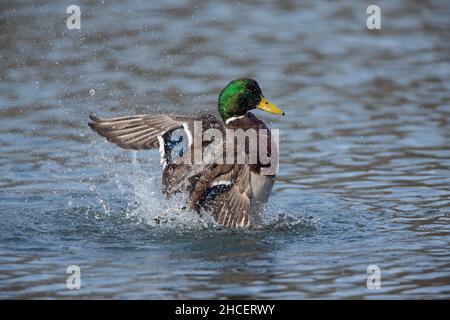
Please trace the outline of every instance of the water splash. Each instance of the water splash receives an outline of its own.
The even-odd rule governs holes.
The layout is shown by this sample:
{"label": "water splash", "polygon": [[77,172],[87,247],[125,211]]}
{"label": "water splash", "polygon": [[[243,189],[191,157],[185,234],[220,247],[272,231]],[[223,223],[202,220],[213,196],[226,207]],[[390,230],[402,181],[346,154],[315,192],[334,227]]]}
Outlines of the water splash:
{"label": "water splash", "polygon": [[91,191],[96,193],[96,207],[101,206],[97,210],[101,211],[104,216],[119,214],[123,215],[131,221],[156,227],[182,229],[198,229],[213,227],[215,223],[209,214],[205,213],[199,214],[185,209],[186,195],[176,194],[168,198],[161,192],[161,169],[157,152],[140,152],[117,150],[111,152],[110,148],[101,146],[94,160],[104,173],[104,179],[96,185],[91,186]]}
{"label": "water splash", "polygon": [[[104,178],[89,188],[95,195],[95,217],[105,217],[113,215],[121,215],[130,221],[164,229],[174,229],[187,231],[191,230],[208,229],[218,230],[223,228],[216,223],[208,212],[199,213],[185,209],[187,194],[176,194],[168,198],[161,192],[161,168],[159,162],[159,155],[155,152],[139,152],[119,150],[113,150],[106,145],[98,147],[98,152],[94,159],[104,174]],[[282,231],[296,229],[300,227],[311,227],[315,223],[310,220],[293,217],[274,205],[270,205],[265,209],[263,225],[259,228],[265,230]]]}

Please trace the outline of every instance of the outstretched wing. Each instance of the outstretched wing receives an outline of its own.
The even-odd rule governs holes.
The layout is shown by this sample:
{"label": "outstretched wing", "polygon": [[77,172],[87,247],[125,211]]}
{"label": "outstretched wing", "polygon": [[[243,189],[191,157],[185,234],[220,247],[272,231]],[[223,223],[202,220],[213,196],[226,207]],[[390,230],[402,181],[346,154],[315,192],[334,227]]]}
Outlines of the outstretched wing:
{"label": "outstretched wing", "polygon": [[158,137],[162,137],[164,133],[180,128],[184,128],[189,131],[190,124],[198,118],[178,115],[171,115],[161,114],[159,115],[140,115],[105,119],[94,115],[90,115],[91,120],[88,124],[95,132],[104,137],[109,141],[114,143],[123,148],[137,150],[158,148],[159,144]]}
{"label": "outstretched wing", "polygon": [[[156,115],[141,115],[106,119],[91,115],[91,120],[88,124],[94,131],[108,140],[123,148],[137,150],[159,148],[161,156],[161,162],[163,166],[163,193],[170,194],[179,191],[183,188],[188,188],[195,180],[190,180],[191,177],[202,174],[206,169],[209,164],[192,164],[192,156],[194,153],[193,135],[194,131],[195,121],[200,121],[201,125],[200,130],[204,131],[211,128],[217,128],[223,130],[223,126],[218,119],[211,115],[206,115],[199,117],[193,117],[178,115],[158,114]],[[199,144],[202,148],[210,142],[203,142]]]}

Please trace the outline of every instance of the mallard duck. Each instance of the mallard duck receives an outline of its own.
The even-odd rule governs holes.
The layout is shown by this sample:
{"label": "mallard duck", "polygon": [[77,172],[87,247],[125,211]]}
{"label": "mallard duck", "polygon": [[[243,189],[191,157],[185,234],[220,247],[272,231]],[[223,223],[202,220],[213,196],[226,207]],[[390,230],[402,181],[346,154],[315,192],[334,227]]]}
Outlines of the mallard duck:
{"label": "mallard duck", "polygon": [[[198,211],[203,209],[211,213],[215,221],[221,225],[240,228],[260,225],[262,221],[262,210],[269,197],[275,178],[275,172],[263,175],[262,171],[266,166],[278,165],[278,152],[271,154],[271,150],[277,150],[273,137],[265,124],[249,111],[256,108],[278,115],[284,115],[284,112],[265,99],[257,82],[252,79],[244,78],[231,81],[219,94],[218,107],[223,122],[209,114],[196,117],[172,114],[149,114],[105,119],[91,114],[89,125],[95,132],[122,148],[138,150],[159,148],[163,167],[162,185],[163,193],[170,197],[174,193],[185,192],[189,195],[188,202],[185,207]],[[270,163],[262,163],[259,158],[255,163],[223,161],[224,154],[215,155],[214,161],[197,162],[193,161],[195,146],[204,152],[206,148],[212,147],[214,139],[197,143],[193,141],[196,122],[201,124],[201,133],[205,133],[208,129],[215,129],[224,134],[231,129],[256,129],[260,138],[263,131],[267,136],[267,155],[271,156]],[[249,141],[247,141],[245,150],[234,148],[234,155],[244,152],[244,159],[248,160]],[[215,146],[222,146],[228,142],[224,141]]]}

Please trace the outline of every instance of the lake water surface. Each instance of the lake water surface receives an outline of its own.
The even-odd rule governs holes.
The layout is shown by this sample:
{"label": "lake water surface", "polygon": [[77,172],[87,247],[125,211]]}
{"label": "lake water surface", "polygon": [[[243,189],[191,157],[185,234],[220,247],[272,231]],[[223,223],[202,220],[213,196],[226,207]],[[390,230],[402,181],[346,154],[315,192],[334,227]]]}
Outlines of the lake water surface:
{"label": "lake water surface", "polygon": [[[0,298],[143,298],[150,299],[269,298],[286,299],[313,298],[450,298],[450,5],[448,1],[378,1],[382,14],[382,30],[370,31],[366,29],[366,2],[228,1],[187,1],[78,1],[82,13],[80,30],[66,29],[66,8],[74,1],[1,1],[0,15]],[[143,113],[172,112],[196,115],[202,112],[217,114],[217,94],[230,80],[245,76],[257,79],[266,97],[288,113],[284,118],[256,112],[270,127],[280,129],[280,171],[267,208],[267,224],[260,230],[237,231],[212,227],[205,219],[176,210],[179,199],[166,201],[162,194],[158,151],[123,151],[92,132],[86,124],[90,111],[105,117]],[[70,264],[81,267],[81,290],[66,289],[66,269]],[[369,290],[366,285],[368,265],[377,265],[381,271],[381,289]],[[164,223],[157,225],[154,218],[164,215]]]}

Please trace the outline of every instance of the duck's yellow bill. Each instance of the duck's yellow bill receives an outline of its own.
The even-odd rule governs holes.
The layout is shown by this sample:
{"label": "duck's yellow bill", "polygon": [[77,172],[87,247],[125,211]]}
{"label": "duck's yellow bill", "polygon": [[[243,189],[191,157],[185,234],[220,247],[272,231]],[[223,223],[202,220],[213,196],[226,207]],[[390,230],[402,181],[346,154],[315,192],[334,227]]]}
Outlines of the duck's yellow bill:
{"label": "duck's yellow bill", "polygon": [[271,113],[279,115],[285,115],[285,113],[270,102],[265,99],[266,98],[261,97],[261,100],[257,108],[265,111]]}

